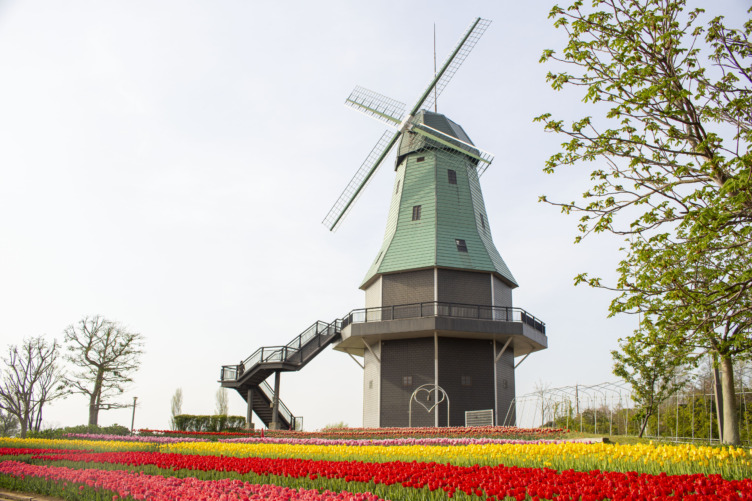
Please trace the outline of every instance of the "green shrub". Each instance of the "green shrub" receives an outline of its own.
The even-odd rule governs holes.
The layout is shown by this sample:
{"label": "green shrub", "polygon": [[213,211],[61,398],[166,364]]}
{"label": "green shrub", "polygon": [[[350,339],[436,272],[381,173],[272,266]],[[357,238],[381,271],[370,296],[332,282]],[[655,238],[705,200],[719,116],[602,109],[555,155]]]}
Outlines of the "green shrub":
{"label": "green shrub", "polygon": [[29,432],[27,436],[30,438],[61,438],[68,434],[90,434],[117,435],[121,436],[130,435],[130,429],[124,426],[113,424],[115,425],[101,427],[97,425],[81,425],[69,427],[48,429],[37,432]]}
{"label": "green shrub", "polygon": [[343,421],[332,423],[326,425],[323,429],[325,430],[336,429],[340,429],[349,428],[348,424]]}
{"label": "green shrub", "polygon": [[246,424],[245,418],[241,416],[213,415],[186,415],[182,414],[174,417],[175,425],[177,430],[182,431],[210,432],[235,431],[244,429]]}

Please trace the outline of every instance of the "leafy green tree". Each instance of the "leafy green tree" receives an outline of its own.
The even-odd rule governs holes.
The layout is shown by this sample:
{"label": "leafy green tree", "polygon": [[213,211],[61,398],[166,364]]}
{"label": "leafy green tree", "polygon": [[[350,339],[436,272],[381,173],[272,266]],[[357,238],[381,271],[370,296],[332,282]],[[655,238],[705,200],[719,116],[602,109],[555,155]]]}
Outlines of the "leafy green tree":
{"label": "leafy green tree", "polygon": [[632,398],[638,406],[636,417],[640,422],[638,435],[642,438],[649,420],[655,413],[660,405],[684,386],[684,382],[680,377],[680,371],[683,367],[686,354],[681,349],[671,345],[667,346],[657,340],[648,333],[638,331],[632,336],[621,342],[619,351],[612,351],[612,356],[615,362],[613,372],[632,386]]}
{"label": "leafy green tree", "polygon": [[116,396],[122,394],[126,385],[132,382],[132,375],[140,367],[140,357],[143,352],[143,335],[131,332],[121,325],[98,315],[93,317],[85,317],[76,324],[66,328],[64,333],[68,354],[67,359],[79,369],[66,379],[73,393],[79,393],[89,397],[89,425],[97,425],[100,410],[128,407],[132,405],[113,401]]}
{"label": "leafy green tree", "polygon": [[583,273],[574,281],[618,292],[609,312],[643,314],[641,329],[651,331],[651,337],[665,346],[694,347],[694,356],[713,352],[718,358],[722,374],[725,443],[740,443],[733,375],[733,362],[750,353],[752,270],[752,70],[752,22],[748,18],[741,29],[728,28],[722,15],[707,20],[702,9],[687,10],[685,0],[594,0],[589,8],[579,0],[564,8],[556,6],[550,13],[556,27],[565,30],[569,39],[561,55],[547,49],[541,59],[564,69],[547,74],[553,89],[582,88],[585,103],[594,105],[598,119],[589,116],[567,123],[546,114],[536,117],[548,130],[568,137],[561,150],[549,158],[544,171],[551,173],[574,164],[599,162],[591,172],[592,185],[584,192],[582,202],[548,202],[568,213],[580,213],[578,242],[589,234],[605,232],[628,237],[615,285]]}

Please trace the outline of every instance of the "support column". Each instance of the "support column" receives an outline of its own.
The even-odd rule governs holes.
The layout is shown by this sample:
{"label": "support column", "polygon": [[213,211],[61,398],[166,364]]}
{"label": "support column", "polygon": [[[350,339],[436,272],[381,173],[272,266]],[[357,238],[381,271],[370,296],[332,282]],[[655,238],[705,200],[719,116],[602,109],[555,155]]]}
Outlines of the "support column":
{"label": "support column", "polygon": [[[434,388],[434,400],[436,403],[434,407],[435,413],[435,427],[438,428],[439,426],[439,407],[438,403],[439,399],[439,387],[438,383],[439,377],[438,347],[438,339],[437,332],[434,332],[434,375],[435,379]],[[446,424],[449,426],[449,423]]]}
{"label": "support column", "polygon": [[253,413],[253,409],[254,391],[252,387],[247,390],[247,422],[246,420],[247,425],[247,429],[252,430],[254,429],[253,419],[252,417]]}
{"label": "support column", "polygon": [[275,377],[274,392],[272,406],[272,422],[270,428],[276,430],[281,428],[281,424],[279,421],[279,402],[280,380],[280,371],[275,372]]}
{"label": "support column", "polygon": [[[495,336],[492,343],[493,357],[493,367],[494,389],[494,413],[493,424],[498,427],[498,380],[497,373],[496,350],[496,341]],[[492,277],[492,292],[493,290],[493,275]],[[493,293],[492,296],[493,299]]]}

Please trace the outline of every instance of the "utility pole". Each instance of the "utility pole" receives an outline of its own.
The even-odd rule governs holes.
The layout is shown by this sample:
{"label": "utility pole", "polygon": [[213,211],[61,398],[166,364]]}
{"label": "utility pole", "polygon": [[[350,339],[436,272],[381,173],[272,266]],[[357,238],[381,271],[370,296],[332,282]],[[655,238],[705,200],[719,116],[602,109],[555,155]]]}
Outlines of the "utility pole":
{"label": "utility pole", "polygon": [[133,434],[135,418],[135,414],[137,397],[133,397],[133,403],[131,429],[131,433]]}

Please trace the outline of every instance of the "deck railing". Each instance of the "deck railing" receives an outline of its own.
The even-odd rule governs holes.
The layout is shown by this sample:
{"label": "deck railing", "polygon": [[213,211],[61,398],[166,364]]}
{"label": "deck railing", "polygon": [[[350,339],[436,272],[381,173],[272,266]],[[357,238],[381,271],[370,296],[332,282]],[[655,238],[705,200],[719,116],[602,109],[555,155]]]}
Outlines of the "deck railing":
{"label": "deck railing", "polygon": [[422,302],[422,303],[358,309],[352,311],[342,319],[342,327],[355,323],[363,323],[426,317],[445,317],[464,318],[508,322],[518,322],[526,324],[545,335],[545,323],[538,319],[521,308],[494,306],[487,306],[463,304],[440,302]]}

